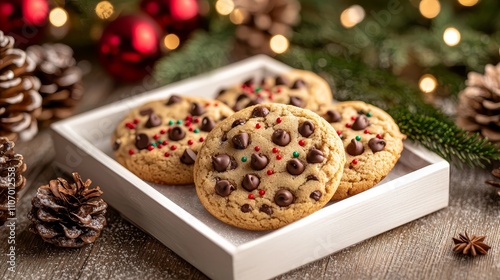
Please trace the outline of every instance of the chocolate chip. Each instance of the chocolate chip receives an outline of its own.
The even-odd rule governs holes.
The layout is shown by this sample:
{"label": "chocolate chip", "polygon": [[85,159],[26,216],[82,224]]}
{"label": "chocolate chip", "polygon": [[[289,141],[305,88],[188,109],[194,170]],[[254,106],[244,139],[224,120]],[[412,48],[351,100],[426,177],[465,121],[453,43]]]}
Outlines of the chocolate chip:
{"label": "chocolate chip", "polygon": [[319,181],[318,177],[315,175],[308,175],[306,179],[306,181],[310,181],[311,180],[315,181]]}
{"label": "chocolate chip", "polygon": [[298,129],[299,132],[302,136],[307,138],[308,137],[314,133],[315,127],[313,123],[309,121],[306,121],[300,125]]}
{"label": "chocolate chip", "polygon": [[246,123],[247,122],[243,119],[238,119],[233,122],[231,127],[233,128],[239,125],[242,125]]}
{"label": "chocolate chip", "polygon": [[245,107],[250,107],[255,105],[264,103],[264,99],[259,97],[256,98],[251,100],[250,100]]}
{"label": "chocolate chip", "polygon": [[238,95],[237,100],[236,98],[236,102],[241,101],[241,100],[249,98],[247,94],[241,93],[243,94]]}
{"label": "chocolate chip", "polygon": [[229,170],[235,169],[237,167],[237,163],[235,159],[225,154],[219,154],[221,155],[216,155],[212,156],[212,164],[214,169],[219,172],[223,172]]}
{"label": "chocolate chip", "polygon": [[368,145],[372,151],[374,153],[384,150],[384,149],[386,145],[386,141],[383,139],[375,138],[373,138],[369,140]]}
{"label": "chocolate chip", "polygon": [[281,207],[285,207],[288,206],[293,203],[294,197],[292,193],[288,190],[284,189],[280,189],[282,190],[277,191],[274,197],[274,200],[277,205]]}
{"label": "chocolate chip", "polygon": [[250,165],[253,170],[260,170],[264,169],[267,165],[269,161],[267,157],[265,155],[261,154],[253,153],[251,157]]}
{"label": "chocolate chip", "polygon": [[260,106],[256,107],[255,107],[252,112],[252,117],[264,117],[268,115],[269,114],[269,110],[266,107]]}
{"label": "chocolate chip", "polygon": [[243,188],[250,192],[258,188],[258,187],[260,183],[260,179],[257,175],[251,174],[246,174],[243,179],[242,184]]}
{"label": "chocolate chip", "polygon": [[226,197],[230,195],[232,191],[234,191],[236,188],[227,180],[220,180],[216,182],[215,187],[215,191],[219,196]]}
{"label": "chocolate chip", "polygon": [[291,138],[288,132],[282,129],[278,129],[274,131],[272,135],[272,142],[280,146],[285,146],[289,144],[291,140]]}
{"label": "chocolate chip", "polygon": [[288,84],[288,80],[283,76],[279,75],[280,76],[276,76],[275,80],[275,84],[276,86],[279,85],[286,85]]}
{"label": "chocolate chip", "polygon": [[190,114],[193,116],[199,116],[205,113],[206,110],[205,109],[202,105],[197,102],[193,102],[191,105]]}
{"label": "chocolate chip", "polygon": [[153,109],[151,108],[145,108],[141,110],[140,110],[139,114],[142,116],[146,116],[151,114],[152,112],[153,114]]}
{"label": "chocolate chip", "polygon": [[255,83],[255,79],[256,78],[252,77],[250,78],[242,83],[244,84],[242,85],[249,86],[250,86],[254,84]]}
{"label": "chocolate chip", "polygon": [[135,140],[136,138],[136,144],[135,142],[136,147],[140,150],[145,149],[149,146],[150,140],[149,142],[149,138],[146,134],[142,133],[139,133],[141,134],[136,135]]}
{"label": "chocolate chip", "polygon": [[354,130],[362,130],[366,128],[366,127],[370,125],[370,123],[367,116],[365,115],[359,115],[356,119],[354,123],[352,124],[351,128]]}
{"label": "chocolate chip", "polygon": [[339,122],[341,120],[341,116],[339,112],[332,110],[328,110],[326,113],[325,117],[324,115],[325,120],[326,120],[330,123]]}
{"label": "chocolate chip", "polygon": [[310,197],[311,198],[317,201],[321,198],[322,194],[319,190],[314,190],[316,191],[311,192]]}
{"label": "chocolate chip", "polygon": [[204,117],[202,120],[200,128],[203,131],[210,132],[215,126],[215,122],[211,119],[208,117]]}
{"label": "chocolate chip", "polygon": [[221,121],[227,118],[227,116],[223,115],[222,115],[219,120],[220,121]]}
{"label": "chocolate chip", "polygon": [[244,149],[249,145],[250,139],[249,135],[247,133],[243,132],[241,133],[239,133],[234,136],[233,135],[232,142],[235,149]]}
{"label": "chocolate chip", "polygon": [[224,89],[220,89],[217,94],[217,96],[219,96],[223,94],[226,90],[227,89],[222,88]]}
{"label": "chocolate chip", "polygon": [[151,113],[145,125],[146,128],[151,128],[159,126],[162,122],[161,118],[156,114],[155,113]]}
{"label": "chocolate chip", "polygon": [[265,213],[269,215],[272,215],[273,213],[273,212],[272,208],[268,205],[265,204],[263,205],[259,208],[259,211]]}
{"label": "chocolate chip", "polygon": [[242,205],[240,209],[243,213],[247,213],[252,211],[253,209],[249,204],[246,204]]}
{"label": "chocolate chip", "polygon": [[320,163],[324,161],[324,156],[322,151],[318,149],[313,147],[309,151],[306,158],[308,163]]}
{"label": "chocolate chip", "polygon": [[349,155],[356,156],[361,154],[364,152],[364,148],[362,143],[353,138],[346,148],[346,150]]}
{"label": "chocolate chip", "polygon": [[172,95],[168,100],[166,104],[166,105],[170,105],[181,102],[182,101],[182,97],[181,97],[177,95]]}
{"label": "chocolate chip", "polygon": [[113,146],[113,150],[115,151],[118,150],[121,145],[121,141],[120,139],[116,139],[114,142]]}
{"label": "chocolate chip", "polygon": [[297,159],[292,159],[288,161],[286,167],[289,174],[294,175],[299,175],[303,172],[305,168],[301,161]]}
{"label": "chocolate chip", "polygon": [[180,140],[184,138],[186,133],[185,132],[180,126],[175,126],[170,130],[169,135],[169,139],[175,141],[176,141]]}
{"label": "chocolate chip", "polygon": [[290,96],[290,102],[289,104],[294,106],[302,108],[303,106],[303,100],[299,97],[294,96]]}
{"label": "chocolate chip", "polygon": [[291,89],[295,89],[304,88],[306,85],[305,81],[301,79],[297,79],[293,84],[291,88]]}
{"label": "chocolate chip", "polygon": [[185,164],[187,165],[191,165],[195,163],[197,154],[192,150],[188,148],[186,149],[185,149],[181,157],[180,156],[180,161]]}
{"label": "chocolate chip", "polygon": [[224,132],[224,133],[221,138],[222,143],[223,142],[227,141],[228,137],[227,139],[227,132]]}

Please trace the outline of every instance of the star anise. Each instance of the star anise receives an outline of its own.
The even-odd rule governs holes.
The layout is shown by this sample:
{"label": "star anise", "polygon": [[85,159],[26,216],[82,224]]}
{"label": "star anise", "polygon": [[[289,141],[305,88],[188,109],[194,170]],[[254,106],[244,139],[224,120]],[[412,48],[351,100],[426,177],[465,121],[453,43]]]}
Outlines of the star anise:
{"label": "star anise", "polygon": [[453,251],[459,253],[466,255],[472,255],[474,258],[477,254],[486,255],[488,251],[491,247],[482,242],[485,240],[486,236],[478,236],[472,235],[472,237],[467,236],[469,235],[465,231],[465,235],[459,233],[459,239],[455,238],[452,238],[454,244]]}
{"label": "star anise", "polygon": [[[497,193],[500,197],[500,181],[491,180],[487,180],[484,182],[499,189],[497,192]],[[500,167],[492,170],[491,174],[497,178],[500,178]]]}

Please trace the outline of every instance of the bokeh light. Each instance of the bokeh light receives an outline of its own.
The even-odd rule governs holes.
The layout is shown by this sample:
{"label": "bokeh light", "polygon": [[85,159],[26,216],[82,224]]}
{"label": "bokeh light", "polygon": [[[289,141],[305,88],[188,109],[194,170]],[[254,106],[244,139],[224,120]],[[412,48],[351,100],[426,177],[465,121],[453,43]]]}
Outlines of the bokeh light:
{"label": "bokeh light", "polygon": [[347,28],[350,28],[361,22],[364,18],[365,16],[365,12],[363,8],[361,6],[357,5],[353,5],[346,9],[341,13],[340,20],[342,25]]}
{"label": "bokeh light", "polygon": [[245,17],[244,12],[240,9],[237,8],[233,10],[233,11],[230,15],[230,20],[232,23],[237,25],[242,23],[244,21]]}
{"label": "bokeh light", "polygon": [[234,9],[234,2],[231,0],[218,0],[215,5],[215,8],[218,13],[222,15],[229,15]]}
{"label": "bokeh light", "polygon": [[435,0],[422,0],[419,5],[419,10],[422,15],[427,18],[431,19],[435,17],[440,13],[441,7],[439,1]]}
{"label": "bokeh light", "polygon": [[457,45],[460,42],[461,38],[461,34],[460,33],[457,29],[453,27],[450,27],[446,29],[443,34],[443,39],[445,43],[449,46],[453,46]]}
{"label": "bokeh light", "polygon": [[287,38],[285,36],[281,35],[278,34],[278,35],[273,36],[270,41],[270,47],[272,51],[278,54],[284,53],[288,48],[289,46],[289,42]]}
{"label": "bokeh light", "polygon": [[178,36],[174,34],[169,34],[165,36],[163,42],[165,47],[169,50],[173,50],[179,47],[180,44],[180,40]]}
{"label": "bokeh light", "polygon": [[433,75],[429,74],[426,74],[422,76],[419,81],[419,87],[422,92],[426,93],[430,93],[434,91],[436,89],[437,85],[437,81],[435,77]]}
{"label": "bokeh light", "polygon": [[458,1],[461,5],[469,7],[472,6],[476,5],[479,1],[480,0],[458,0]]}
{"label": "bokeh light", "polygon": [[52,25],[56,27],[60,27],[64,25],[68,20],[68,14],[63,8],[57,7],[53,9],[52,9],[49,15],[49,20]]}
{"label": "bokeh light", "polygon": [[107,19],[111,17],[114,12],[114,8],[112,4],[110,2],[106,1],[100,1],[96,6],[95,11],[98,17],[102,19]]}

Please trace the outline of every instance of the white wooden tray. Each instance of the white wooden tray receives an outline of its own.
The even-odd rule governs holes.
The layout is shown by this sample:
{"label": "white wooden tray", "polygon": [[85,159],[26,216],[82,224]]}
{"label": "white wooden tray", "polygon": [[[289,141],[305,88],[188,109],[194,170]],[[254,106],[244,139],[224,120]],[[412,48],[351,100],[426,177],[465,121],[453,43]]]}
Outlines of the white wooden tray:
{"label": "white wooden tray", "polygon": [[67,172],[79,171],[83,178],[91,178],[96,185],[100,185],[104,192],[103,198],[128,219],[156,238],[211,278],[220,279],[266,279],[283,273],[338,251],[359,242],[448,206],[449,188],[449,164],[433,153],[407,142],[399,162],[386,178],[372,189],[339,202],[329,204],[319,211],[301,220],[275,231],[255,232],[238,229],[224,224],[211,216],[201,205],[192,186],[160,186],[143,181],[123,167],[112,158],[111,135],[117,124],[130,109],[150,100],[165,98],[171,94],[182,94],[213,97],[220,88],[253,76],[260,76],[288,71],[289,67],[265,56],[257,56],[247,60],[137,96],[78,115],[52,125],[57,157],[54,163]]}

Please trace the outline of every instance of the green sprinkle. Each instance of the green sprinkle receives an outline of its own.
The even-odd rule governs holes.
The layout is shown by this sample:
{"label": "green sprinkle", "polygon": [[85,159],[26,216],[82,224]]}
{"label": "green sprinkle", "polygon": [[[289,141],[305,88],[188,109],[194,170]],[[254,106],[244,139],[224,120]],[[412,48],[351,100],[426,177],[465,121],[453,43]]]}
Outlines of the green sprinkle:
{"label": "green sprinkle", "polygon": [[194,129],[194,133],[199,133],[199,129]]}
{"label": "green sprinkle", "polygon": [[173,125],[174,123],[173,119],[172,121],[171,119],[168,123],[169,125]]}
{"label": "green sprinkle", "polygon": [[298,156],[299,158],[299,152],[295,151],[293,153],[293,157],[297,158]]}
{"label": "green sprinkle", "polygon": [[372,115],[372,113],[371,112],[367,112],[366,115],[367,117],[371,117]]}
{"label": "green sprinkle", "polygon": [[359,135],[354,138],[358,141],[362,140],[361,139],[361,135],[360,137]]}
{"label": "green sprinkle", "polygon": [[257,87],[256,89],[255,87],[255,92],[257,92],[257,93],[261,91],[261,87]]}
{"label": "green sprinkle", "polygon": [[162,144],[164,142],[160,140],[159,141],[158,139],[157,144]]}
{"label": "green sprinkle", "polygon": [[246,162],[247,161],[247,157],[243,156],[241,159],[242,162]]}
{"label": "green sprinkle", "polygon": [[182,120],[177,120],[177,124],[182,124]]}
{"label": "green sprinkle", "polygon": [[157,144],[153,142],[153,143],[150,144],[154,147],[158,146],[157,145]]}

